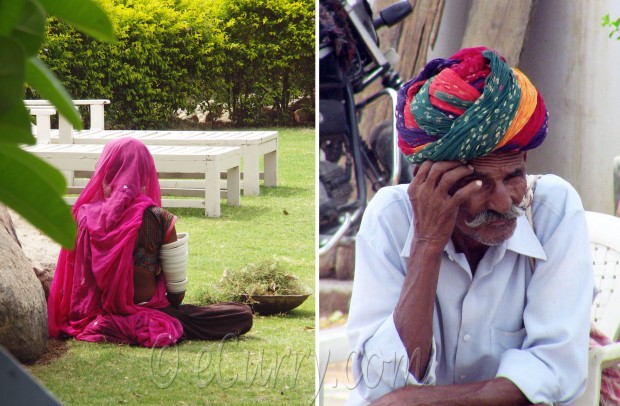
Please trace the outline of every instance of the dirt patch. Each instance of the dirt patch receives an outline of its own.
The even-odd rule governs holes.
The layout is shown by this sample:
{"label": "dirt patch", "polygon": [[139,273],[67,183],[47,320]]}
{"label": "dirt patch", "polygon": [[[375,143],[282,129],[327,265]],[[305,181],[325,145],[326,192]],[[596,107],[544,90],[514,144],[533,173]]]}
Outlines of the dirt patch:
{"label": "dirt patch", "polygon": [[35,268],[44,269],[55,268],[60,250],[60,245],[56,243],[12,210],[9,210],[18,238],[24,252]]}
{"label": "dirt patch", "polygon": [[46,349],[42,356],[37,360],[29,365],[43,365],[48,364],[57,359],[63,356],[68,350],[68,345],[67,341],[58,339],[54,339],[50,338],[47,343]]}

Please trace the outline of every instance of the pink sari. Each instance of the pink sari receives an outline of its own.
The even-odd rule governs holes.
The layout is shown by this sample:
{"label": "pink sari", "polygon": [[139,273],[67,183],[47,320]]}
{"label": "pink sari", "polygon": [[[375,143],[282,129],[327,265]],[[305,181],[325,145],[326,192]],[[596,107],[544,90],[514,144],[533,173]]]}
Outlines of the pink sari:
{"label": "pink sari", "polygon": [[133,252],[144,210],[151,206],[161,206],[161,194],[153,159],[148,150],[140,141],[125,137],[106,144],[93,175],[73,207],[73,213],[78,225],[76,245],[73,251],[61,249],[48,301],[48,328],[50,337],[69,335],[81,340],[96,342],[107,341],[140,345],[147,347],[159,347],[176,343],[184,332],[178,320],[156,309],[169,306],[163,277],[158,278],[156,292],[149,302],[139,306],[133,303],[134,288],[133,283]]}

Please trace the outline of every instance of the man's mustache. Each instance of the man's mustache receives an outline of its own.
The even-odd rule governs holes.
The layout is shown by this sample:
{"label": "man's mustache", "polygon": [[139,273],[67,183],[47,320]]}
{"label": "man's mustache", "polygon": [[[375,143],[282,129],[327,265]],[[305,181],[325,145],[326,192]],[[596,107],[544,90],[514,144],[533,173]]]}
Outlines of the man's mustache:
{"label": "man's mustache", "polygon": [[513,204],[509,210],[503,214],[493,210],[489,210],[479,213],[473,220],[465,222],[468,227],[473,228],[478,228],[487,224],[493,221],[500,220],[513,220],[517,218],[525,213],[524,209],[518,206]]}

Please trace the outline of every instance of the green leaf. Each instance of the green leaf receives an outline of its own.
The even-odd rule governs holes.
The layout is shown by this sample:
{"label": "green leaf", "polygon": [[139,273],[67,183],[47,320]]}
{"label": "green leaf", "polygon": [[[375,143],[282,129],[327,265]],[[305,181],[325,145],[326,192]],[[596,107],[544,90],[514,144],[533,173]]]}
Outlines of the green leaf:
{"label": "green leaf", "polygon": [[56,77],[39,58],[35,56],[27,59],[26,70],[26,82],[36,90],[44,98],[49,100],[68,121],[70,121],[75,129],[82,129],[82,124],[80,116],[73,104],[71,97]]}
{"label": "green leaf", "polygon": [[21,44],[23,46],[27,56],[37,55],[43,41],[43,37],[45,32],[46,16],[45,10],[38,3],[33,0],[27,0],[23,7],[21,19],[15,27],[13,34],[13,38],[17,39]]}
{"label": "green leaf", "polygon": [[57,17],[61,19],[85,33],[99,40],[112,43],[115,42],[115,38],[112,25],[110,20],[106,13],[92,0],[39,0],[46,10],[48,14]]}
{"label": "green leaf", "polygon": [[606,15],[602,17],[602,21],[601,23],[603,27],[610,25],[610,19],[609,14],[606,14]]}
{"label": "green leaf", "polygon": [[58,170],[32,154],[27,152],[16,146],[5,144],[0,149],[0,173],[4,174],[0,178],[0,200],[58,243],[67,248],[72,248],[75,242],[76,226],[69,207],[60,196],[65,192],[66,184],[64,177]]}
{"label": "green leaf", "polygon": [[8,37],[3,37],[0,41],[0,114],[9,110],[13,104],[20,102],[22,99],[25,67],[24,62],[25,57],[23,49],[15,39]]}
{"label": "green leaf", "polygon": [[34,144],[36,141],[31,131],[31,126],[29,118],[29,113],[22,102],[13,104],[9,110],[4,113],[0,114],[0,148],[5,148],[1,143],[26,144]]}
{"label": "green leaf", "polygon": [[0,36],[9,36],[15,26],[18,22],[22,13],[22,9],[24,5],[24,0],[5,0],[0,3]]}

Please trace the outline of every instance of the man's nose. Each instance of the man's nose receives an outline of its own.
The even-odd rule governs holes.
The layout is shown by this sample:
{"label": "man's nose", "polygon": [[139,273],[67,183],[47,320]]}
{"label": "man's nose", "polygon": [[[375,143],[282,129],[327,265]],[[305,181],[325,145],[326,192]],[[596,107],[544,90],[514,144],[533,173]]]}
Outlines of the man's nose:
{"label": "man's nose", "polygon": [[509,211],[513,203],[512,198],[510,192],[503,183],[499,183],[494,186],[493,189],[488,197],[487,208],[500,213],[505,213]]}

